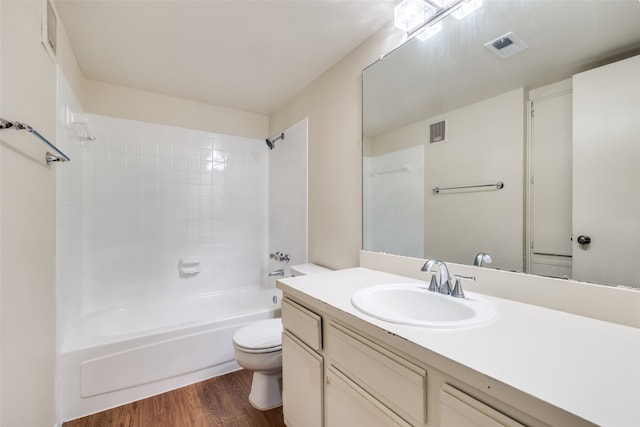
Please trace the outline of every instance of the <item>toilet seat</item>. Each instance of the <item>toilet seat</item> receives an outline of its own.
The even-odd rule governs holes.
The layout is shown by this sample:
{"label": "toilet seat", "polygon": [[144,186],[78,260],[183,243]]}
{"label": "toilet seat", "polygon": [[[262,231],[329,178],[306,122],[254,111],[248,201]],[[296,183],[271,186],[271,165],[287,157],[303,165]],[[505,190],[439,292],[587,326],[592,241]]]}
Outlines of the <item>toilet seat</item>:
{"label": "toilet seat", "polygon": [[257,321],[249,324],[237,330],[233,338],[233,343],[236,348],[247,353],[267,353],[280,351],[282,347],[282,322],[280,318]]}

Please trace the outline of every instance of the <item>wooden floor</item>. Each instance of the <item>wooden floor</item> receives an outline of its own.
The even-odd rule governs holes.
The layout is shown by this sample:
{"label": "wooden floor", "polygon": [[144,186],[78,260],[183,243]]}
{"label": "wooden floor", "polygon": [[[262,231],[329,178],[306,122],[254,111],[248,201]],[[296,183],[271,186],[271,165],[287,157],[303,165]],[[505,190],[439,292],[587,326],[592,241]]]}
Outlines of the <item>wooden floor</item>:
{"label": "wooden floor", "polygon": [[248,396],[251,386],[252,372],[241,370],[159,395],[82,418],[64,423],[63,427],[201,427],[223,426],[228,427],[285,427],[281,407],[267,411],[260,411],[252,407],[248,400]]}

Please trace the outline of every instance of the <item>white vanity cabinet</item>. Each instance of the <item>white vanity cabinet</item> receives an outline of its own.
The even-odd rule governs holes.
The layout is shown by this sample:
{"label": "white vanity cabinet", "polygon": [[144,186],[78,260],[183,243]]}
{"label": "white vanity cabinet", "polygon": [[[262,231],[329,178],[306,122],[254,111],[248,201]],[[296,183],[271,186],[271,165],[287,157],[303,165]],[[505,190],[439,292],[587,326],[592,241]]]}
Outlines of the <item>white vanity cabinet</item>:
{"label": "white vanity cabinet", "polygon": [[[337,322],[330,322],[327,334],[327,357],[330,363],[329,376],[340,382],[344,390],[349,384],[354,392],[360,392],[360,400],[355,394],[352,400],[359,401],[361,407],[370,407],[370,411],[380,415],[381,425],[423,425],[426,421],[426,405],[427,401],[426,390],[426,369],[414,364],[379,345],[355,331]],[[332,413],[330,390],[327,390],[327,419],[338,419],[334,426],[353,425],[346,422],[353,417],[345,410],[343,420]],[[354,411],[361,412],[359,408],[355,409],[354,404]]]}
{"label": "white vanity cabinet", "polygon": [[[408,277],[362,267],[322,274],[277,280],[277,286],[284,294],[283,320],[286,331],[297,339],[298,348],[319,357],[304,357],[323,375],[308,381],[288,366],[285,347],[285,382],[292,378],[301,393],[320,377],[322,390],[312,403],[322,405],[321,421],[326,426],[393,425],[422,427],[473,426],[583,427],[600,425],[614,427],[640,426],[640,411],[638,404],[640,373],[634,363],[640,356],[640,331],[636,328],[497,297],[485,296],[495,307],[500,315],[490,323],[468,328],[442,329],[409,326],[380,320],[359,311],[352,303],[353,295],[361,289],[382,284],[425,283]],[[487,270],[488,277],[509,286],[512,280],[525,280],[521,275]],[[561,288],[562,282],[556,279],[549,283],[549,289]],[[285,399],[285,414],[292,410]],[[300,426],[311,425],[307,416]],[[411,264],[418,270],[421,259]],[[400,259],[398,269],[407,261]]]}
{"label": "white vanity cabinet", "polygon": [[325,391],[326,427],[333,427],[360,426],[375,427],[398,426],[405,427],[410,427],[411,425],[373,397],[365,390],[333,366],[328,369]]}
{"label": "white vanity cabinet", "polygon": [[478,400],[445,383],[440,394],[440,427],[525,427],[524,425]]}
{"label": "white vanity cabinet", "polygon": [[[415,352],[409,347],[396,348],[397,337],[388,333],[379,334],[381,329],[339,314],[325,305],[302,303],[285,294],[283,305],[283,399],[285,424],[289,427],[323,426],[328,427],[376,426],[425,427],[545,427],[560,425],[572,427],[593,425],[581,419],[517,392],[506,385],[468,372],[451,361],[447,362],[447,369],[433,367],[431,363],[441,363],[424,356],[422,350]],[[542,413],[544,421],[538,418]]]}
{"label": "white vanity cabinet", "polygon": [[285,297],[282,303],[282,317],[284,330],[282,340],[283,378],[283,410],[285,423],[289,427],[323,427],[323,385],[324,369],[323,358],[320,352],[322,348],[322,320],[320,316]]}

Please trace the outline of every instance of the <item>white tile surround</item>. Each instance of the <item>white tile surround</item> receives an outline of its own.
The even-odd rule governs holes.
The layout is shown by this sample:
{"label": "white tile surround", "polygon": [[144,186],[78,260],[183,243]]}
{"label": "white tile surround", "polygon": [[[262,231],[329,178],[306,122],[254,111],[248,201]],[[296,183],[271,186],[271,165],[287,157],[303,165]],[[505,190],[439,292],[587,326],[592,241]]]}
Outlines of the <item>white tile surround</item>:
{"label": "white tile surround", "polygon": [[[84,307],[90,310],[109,303],[130,302],[132,298],[148,298],[159,292],[182,295],[186,286],[189,293],[206,292],[258,285],[265,272],[265,254],[267,250],[267,149],[257,140],[92,115],[90,121],[99,139],[88,147],[84,154],[84,186],[82,195],[84,215],[85,283]],[[181,277],[177,271],[180,258],[197,258],[200,262],[200,273],[192,277]]]}
{"label": "white tile surround", "polygon": [[[285,139],[277,142],[275,147],[269,153],[269,252],[281,251],[290,255],[290,263],[285,263],[269,260],[269,271],[284,268],[286,277],[290,275],[290,266],[306,263],[308,258],[307,237],[308,233],[307,196],[307,140],[308,120],[305,118],[284,131]],[[269,282],[275,286],[275,277]]]}
{"label": "white tile surround", "polygon": [[[67,106],[75,113],[83,113],[63,75],[59,74],[57,144],[72,160],[56,167],[57,227],[58,393],[58,415],[61,419],[72,418],[170,389],[235,369],[233,361],[222,363],[215,357],[209,359],[201,350],[233,355],[229,337],[224,336],[230,329],[219,323],[212,331],[225,331],[219,340],[200,342],[201,332],[176,329],[181,321],[169,324],[172,344],[177,338],[194,341],[194,349],[177,346],[176,351],[197,352],[200,364],[178,364],[186,373],[168,375],[164,363],[161,369],[151,366],[139,373],[153,380],[86,399],[78,389],[80,368],[87,353],[95,360],[133,352],[140,348],[153,348],[165,339],[146,312],[142,312],[152,334],[137,338],[145,344],[132,349],[125,346],[133,340],[132,335],[103,337],[89,326],[92,314],[104,310],[107,315],[114,309],[134,313],[150,304],[166,304],[160,311],[160,324],[166,325],[173,306],[204,299],[191,297],[232,290],[252,288],[274,289],[275,279],[267,277],[269,271],[283,267],[289,276],[290,265],[307,262],[307,118],[285,130],[286,138],[271,151],[262,139],[240,137],[90,114],[86,114],[91,130],[98,137],[95,142],[82,140],[73,128],[65,128]],[[247,309],[234,304],[208,306],[205,316],[231,316],[231,323],[241,321],[229,308],[242,312]],[[200,261],[200,273],[189,277],[178,273],[180,258]],[[277,250],[289,253],[292,262],[283,264],[269,260],[269,253]],[[138,371],[139,365],[118,367]],[[186,309],[198,312],[197,305]],[[116,372],[104,373],[107,378]]]}
{"label": "white tile surround", "polygon": [[[82,314],[139,300],[173,297],[224,290],[267,285],[268,259],[268,173],[269,151],[262,140],[224,135],[88,114],[91,129],[99,138],[94,142],[80,142],[69,129],[60,139],[62,147],[73,160],[58,169],[58,292],[61,305],[61,330],[70,327]],[[177,271],[180,258],[194,258],[200,261],[200,273],[192,277],[181,277]],[[79,109],[79,104],[61,90],[60,103]],[[295,257],[306,263],[306,238]],[[306,152],[306,120],[302,136]],[[283,241],[279,246],[292,246]],[[306,213],[306,194],[303,205]],[[306,183],[306,160],[304,175]]]}
{"label": "white tile surround", "polygon": [[[367,250],[392,253],[408,256],[421,256],[424,252],[424,144],[373,156],[363,157],[363,202],[365,206],[363,210],[363,232],[364,246]],[[393,223],[393,227],[385,226]]]}

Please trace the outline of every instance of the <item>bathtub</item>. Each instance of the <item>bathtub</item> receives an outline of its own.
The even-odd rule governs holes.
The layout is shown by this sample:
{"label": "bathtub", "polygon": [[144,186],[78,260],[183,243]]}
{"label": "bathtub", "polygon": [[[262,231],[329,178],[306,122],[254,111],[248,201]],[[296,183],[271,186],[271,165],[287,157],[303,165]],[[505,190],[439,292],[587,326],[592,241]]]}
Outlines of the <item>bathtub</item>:
{"label": "bathtub", "polygon": [[146,301],[136,305],[117,307],[86,315],[78,322],[76,336],[65,344],[61,355],[60,410],[63,420],[70,420],[157,394],[239,369],[234,357],[232,342],[233,335],[238,328],[252,321],[280,316],[281,291],[276,289],[231,290],[230,291],[164,301]]}

